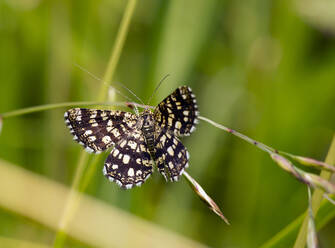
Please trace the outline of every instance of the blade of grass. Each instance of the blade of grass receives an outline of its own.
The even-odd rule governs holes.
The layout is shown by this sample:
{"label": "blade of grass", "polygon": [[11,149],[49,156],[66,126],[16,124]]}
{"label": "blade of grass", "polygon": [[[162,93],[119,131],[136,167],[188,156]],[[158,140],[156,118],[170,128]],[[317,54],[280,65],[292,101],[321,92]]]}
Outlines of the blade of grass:
{"label": "blade of grass", "polygon": [[83,153],[80,157],[79,163],[72,183],[70,192],[69,193],[67,201],[64,208],[62,217],[60,218],[59,227],[59,231],[56,236],[54,244],[54,247],[60,247],[64,245],[64,243],[66,235],[66,229],[69,223],[72,219],[80,200],[76,188],[80,181],[81,177],[83,174],[85,165],[88,159],[88,155],[87,153]]}
{"label": "blade of grass", "polygon": [[0,236],[0,241],[1,247],[12,248],[18,247],[23,248],[48,248],[49,246],[45,244],[32,242],[30,241],[15,239]]}
{"label": "blade of grass", "polygon": [[[100,92],[98,98],[99,101],[103,101],[106,100],[109,85],[108,82],[111,82],[122,51],[126,36],[128,32],[128,28],[136,6],[137,0],[129,0],[128,2],[117,34],[115,43],[109,60],[108,65],[101,84]],[[66,224],[70,221],[72,213],[74,213],[77,205],[79,204],[80,199],[76,197],[72,197],[72,192],[66,205],[65,210],[60,220],[59,230],[56,235],[54,245],[54,247],[63,247],[65,242],[67,228]],[[86,155],[85,151],[82,151],[80,157],[79,163],[76,170],[75,174],[75,178],[78,178],[78,180],[74,180],[71,187],[71,191],[77,191],[79,184],[80,180],[84,174],[84,170],[88,156]],[[87,179],[89,182],[90,178]]]}
{"label": "blade of grass", "polygon": [[[295,242],[294,248],[304,248],[306,243],[306,238],[308,227],[308,216],[306,216],[302,225],[299,231],[299,233]],[[312,207],[314,216],[316,216],[322,200],[324,191],[320,190],[321,189],[316,189],[313,194],[312,199]],[[334,136],[325,162],[328,164],[335,164],[335,134]],[[327,171],[322,171],[320,175],[323,179],[329,180],[332,174],[331,172]]]}
{"label": "blade of grass", "polygon": [[[283,229],[262,245],[261,248],[289,247],[293,245],[294,240],[294,236],[298,234],[300,223],[306,223],[304,229],[305,235],[307,230],[306,212],[301,215],[289,224]],[[324,225],[333,218],[335,214],[335,210],[333,205],[327,201],[321,204],[320,213],[316,215],[316,208],[314,204],[321,202],[322,198],[323,191],[316,189],[312,197],[312,204],[314,212],[314,216],[316,216],[317,228],[318,229]],[[334,136],[325,161],[328,164],[335,164],[335,136]],[[330,172],[326,171],[321,171],[321,177],[325,179],[330,178]],[[305,242],[306,240],[306,234],[305,236]],[[320,206],[320,204],[317,205]]]}
{"label": "blade of grass", "polygon": [[[68,223],[68,230],[67,234],[71,237],[93,247],[170,247],[201,248],[206,246],[202,244],[177,234],[127,212],[105,203],[89,196],[78,193],[73,193],[78,195],[73,198],[80,199],[81,207],[76,210],[73,220]],[[60,183],[56,182],[38,174],[22,168],[23,167],[0,159],[0,207],[16,213],[39,223],[53,230],[57,230],[58,226],[58,221],[62,214],[63,208],[72,190]],[[2,244],[0,238],[0,247],[7,247]]]}
{"label": "blade of grass", "polygon": [[[288,247],[292,247],[299,230],[299,228],[303,222],[304,218],[307,214],[302,214],[293,221],[264,244],[259,247],[262,248],[275,248]],[[318,213],[316,217],[316,229],[319,230],[323,227],[330,221],[334,218],[335,214],[335,209],[333,204],[328,201],[323,201],[319,209]]]}

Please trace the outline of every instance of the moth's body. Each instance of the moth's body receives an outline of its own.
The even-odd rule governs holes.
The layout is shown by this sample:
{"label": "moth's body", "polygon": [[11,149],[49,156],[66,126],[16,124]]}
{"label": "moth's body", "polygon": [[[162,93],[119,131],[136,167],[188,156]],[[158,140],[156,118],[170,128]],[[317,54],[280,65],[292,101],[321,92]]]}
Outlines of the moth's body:
{"label": "moth's body", "polygon": [[148,109],[145,109],[140,115],[139,121],[139,126],[142,132],[145,139],[145,141],[149,151],[152,158],[155,159],[155,148],[154,146],[155,136],[157,136],[157,132],[159,132],[159,128],[156,124],[154,120],[152,112]]}
{"label": "moth's body", "polygon": [[103,173],[110,181],[114,181],[123,188],[130,188],[141,185],[151,174],[155,164],[160,172],[167,180],[167,176],[172,181],[177,181],[184,170],[188,165],[189,155],[186,149],[177,137],[180,136],[187,136],[194,130],[197,123],[198,110],[195,98],[189,87],[183,86],[178,88],[155,108],[153,113],[148,107],[141,113],[137,115],[127,112],[76,108],[68,110],[64,115],[65,121],[74,137],[74,140],[78,141],[89,152],[99,153],[110,148],[113,148],[106,160]]}

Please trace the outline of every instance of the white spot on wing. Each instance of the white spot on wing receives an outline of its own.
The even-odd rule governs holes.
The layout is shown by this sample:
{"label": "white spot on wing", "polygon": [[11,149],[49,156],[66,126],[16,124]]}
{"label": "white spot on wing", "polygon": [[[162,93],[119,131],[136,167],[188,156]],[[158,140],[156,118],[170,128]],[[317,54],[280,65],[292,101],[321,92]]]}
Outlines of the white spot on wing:
{"label": "white spot on wing", "polygon": [[85,150],[90,153],[93,153],[94,151],[92,148],[88,147],[86,147]]}
{"label": "white spot on wing", "polygon": [[174,155],[174,151],[173,151],[172,147],[169,147],[167,150],[170,156],[173,156]]}
{"label": "white spot on wing", "polygon": [[129,140],[131,141],[128,141],[128,145],[134,150],[135,150],[137,145],[133,140]]}
{"label": "white spot on wing", "polygon": [[176,121],[175,124],[175,128],[180,129],[182,125],[180,121]]}
{"label": "white spot on wing", "polygon": [[130,160],[130,156],[128,155],[124,155],[123,159],[123,163],[126,164],[128,164]]}
{"label": "white spot on wing", "polygon": [[125,140],[123,140],[120,144],[121,149],[122,148],[126,145],[127,141]]}
{"label": "white spot on wing", "polygon": [[161,143],[164,145],[165,145],[166,137],[165,135],[162,135],[160,139]]}
{"label": "white spot on wing", "polygon": [[113,170],[118,169],[118,165],[117,164],[113,164],[112,167]]}
{"label": "white spot on wing", "polygon": [[133,184],[128,184],[126,185],[125,186],[126,189],[131,189],[133,186]]}
{"label": "white spot on wing", "polygon": [[111,140],[110,136],[107,135],[103,137],[102,140],[105,144],[109,144],[111,141]]}
{"label": "white spot on wing", "polygon": [[92,134],[94,132],[92,130],[88,130],[86,131],[85,131],[84,135],[88,136]]}
{"label": "white spot on wing", "polygon": [[168,164],[170,169],[173,169],[174,167],[173,163],[170,161]]}
{"label": "white spot on wing", "polygon": [[112,133],[115,137],[119,137],[120,135],[120,133],[118,129],[114,128],[112,131]]}
{"label": "white spot on wing", "polygon": [[129,168],[128,172],[128,176],[133,177],[134,175],[134,169],[133,168]]}
{"label": "white spot on wing", "polygon": [[119,150],[116,148],[114,148],[113,155],[115,157],[119,154]]}

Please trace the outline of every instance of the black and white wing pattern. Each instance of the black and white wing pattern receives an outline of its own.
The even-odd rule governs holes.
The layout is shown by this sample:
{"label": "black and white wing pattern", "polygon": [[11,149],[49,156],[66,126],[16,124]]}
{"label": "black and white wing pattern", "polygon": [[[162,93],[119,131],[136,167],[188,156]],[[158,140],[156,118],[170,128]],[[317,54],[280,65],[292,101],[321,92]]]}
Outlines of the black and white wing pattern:
{"label": "black and white wing pattern", "polygon": [[198,122],[197,118],[199,114],[194,94],[188,86],[181,86],[166,98],[155,108],[154,113],[148,108],[138,115],[126,112],[79,108],[74,108],[67,111],[64,115],[66,124],[73,135],[75,140],[84,147],[89,152],[99,153],[112,147],[112,149],[104,164],[103,173],[109,180],[115,182],[124,189],[128,189],[134,186],[140,186],[152,174],[154,161],[160,171],[166,179],[168,178],[172,181],[177,181],[184,170],[188,166],[189,154],[187,150],[179,140],[177,136],[188,136],[195,128],[195,126]]}
{"label": "black and white wing pattern", "polygon": [[153,168],[153,162],[141,131],[139,130],[134,130],[133,132],[129,133],[128,137],[122,140],[116,144],[107,158],[104,167],[103,172],[106,177],[111,181],[115,181],[121,188],[129,189],[135,186],[140,186],[151,175]]}
{"label": "black and white wing pattern", "polygon": [[163,175],[165,179],[170,178],[171,181],[178,181],[181,174],[183,173],[184,169],[188,167],[189,154],[187,150],[177,137],[171,134],[165,132],[161,132],[158,136],[156,140],[155,146],[156,152],[155,162],[158,168],[159,172]]}
{"label": "black and white wing pattern", "polygon": [[69,109],[64,115],[65,121],[70,131],[74,136],[73,139],[86,148],[86,151],[91,152],[98,153],[112,147],[114,145],[124,138],[128,137],[129,133],[133,131],[137,121],[137,116],[131,113],[120,111],[101,110],[80,108]]}
{"label": "black and white wing pattern", "polygon": [[155,120],[162,129],[173,133],[178,136],[187,136],[196,129],[194,128],[198,122],[197,118],[199,114],[195,96],[192,92],[190,87],[182,86],[178,88],[161,102],[157,106],[154,111],[154,116]]}

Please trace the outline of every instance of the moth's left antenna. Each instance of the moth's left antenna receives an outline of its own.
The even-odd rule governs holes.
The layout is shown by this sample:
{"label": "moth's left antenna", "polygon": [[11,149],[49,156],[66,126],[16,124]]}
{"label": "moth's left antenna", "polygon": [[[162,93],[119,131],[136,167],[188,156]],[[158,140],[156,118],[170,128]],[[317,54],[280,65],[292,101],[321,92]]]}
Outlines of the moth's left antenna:
{"label": "moth's left antenna", "polygon": [[[127,96],[123,94],[118,90],[117,89],[106,82],[81,66],[79,64],[75,63],[75,67],[76,66],[83,71],[87,73],[92,77],[97,80],[102,82],[108,86],[114,89],[117,93],[125,98],[131,102],[133,102],[133,99],[132,99]],[[115,82],[115,83],[119,85],[125,89],[134,96],[144,105],[144,102],[133,92],[121,83]],[[138,106],[134,105],[136,114],[138,115],[139,112],[137,107]]]}

